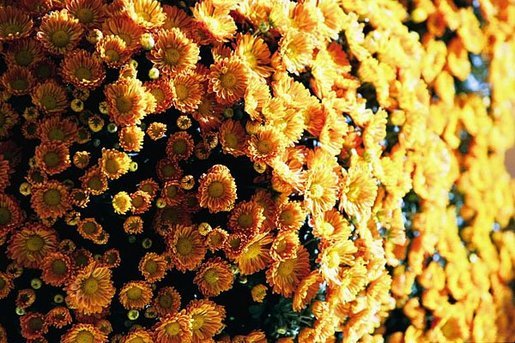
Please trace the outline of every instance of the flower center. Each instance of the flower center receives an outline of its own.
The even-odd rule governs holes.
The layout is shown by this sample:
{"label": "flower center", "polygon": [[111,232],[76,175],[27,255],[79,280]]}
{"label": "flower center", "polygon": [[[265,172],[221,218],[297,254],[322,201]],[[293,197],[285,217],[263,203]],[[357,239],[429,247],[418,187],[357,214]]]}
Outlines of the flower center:
{"label": "flower center", "polygon": [[216,284],[219,280],[219,278],[218,273],[214,270],[210,269],[212,270],[208,270],[204,275],[204,279],[208,284],[212,285]]}
{"label": "flower center", "polygon": [[93,334],[92,333],[85,330],[81,330],[76,336],[76,337],[75,341],[78,343],[93,343],[95,342],[95,338]]}
{"label": "flower center", "polygon": [[130,300],[136,300],[140,299],[142,294],[142,290],[140,288],[136,287],[132,287],[127,291],[127,295]]}
{"label": "flower center", "polygon": [[116,106],[119,112],[124,113],[129,112],[133,107],[132,101],[126,96],[123,96],[116,99]]}
{"label": "flower center", "polygon": [[22,50],[15,54],[14,58],[17,64],[21,66],[27,66],[32,62],[34,57],[32,53],[29,52],[31,51],[26,50]]}
{"label": "flower center", "polygon": [[75,76],[80,80],[90,80],[91,78],[91,70],[88,68],[82,66],[78,68],[77,69],[75,72]]}
{"label": "flower center", "polygon": [[4,279],[5,278],[0,278],[0,290],[3,290],[7,283]]}
{"label": "flower center", "polygon": [[180,327],[179,323],[169,323],[171,324],[167,324],[165,328],[167,335],[172,336],[173,336],[177,335],[180,331]]}
{"label": "flower center", "polygon": [[55,97],[50,94],[45,94],[41,99],[41,103],[45,109],[46,108],[48,110],[52,110],[56,108],[57,106],[57,101]]}
{"label": "flower center", "polygon": [[96,224],[92,222],[88,222],[84,224],[83,229],[84,232],[89,235],[97,233],[98,229],[97,225],[94,225]]}
{"label": "flower center", "polygon": [[43,195],[43,199],[45,203],[46,204],[50,206],[56,206],[60,204],[61,202],[61,194],[59,190],[53,189],[51,189],[46,191]]}
{"label": "flower center", "polygon": [[63,141],[65,139],[65,135],[63,131],[61,129],[57,128],[51,128],[50,132],[49,130],[48,138],[51,140]]}
{"label": "flower center", "polygon": [[51,267],[54,274],[61,275],[65,274],[67,270],[67,267],[65,262],[61,260],[56,260],[52,262]]}
{"label": "flower center", "polygon": [[178,49],[172,48],[170,48],[165,51],[165,55],[164,57],[165,61],[169,64],[176,65],[180,58],[180,53]]}
{"label": "flower center", "polygon": [[194,315],[196,316],[192,316],[192,329],[194,330],[198,330],[202,327],[204,323],[204,320],[203,316],[199,315]]}
{"label": "flower center", "polygon": [[291,275],[294,269],[295,265],[295,260],[293,259],[289,260],[288,260],[281,262],[278,268],[278,274],[282,276],[282,277],[286,277]]}
{"label": "flower center", "polygon": [[175,86],[175,89],[177,97],[179,100],[183,100],[187,98],[189,94],[189,90],[188,89],[185,85],[180,84]]}
{"label": "flower center", "polygon": [[60,162],[60,158],[58,153],[52,151],[46,153],[43,158],[45,164],[49,167],[56,167]]}
{"label": "flower center", "polygon": [[43,247],[44,246],[44,242],[43,238],[38,235],[33,235],[27,239],[26,244],[27,249],[32,252],[40,251]]}
{"label": "flower center", "polygon": [[157,272],[158,264],[154,261],[147,261],[145,265],[145,271],[151,274],[155,273]]}
{"label": "flower center", "polygon": [[76,16],[82,24],[88,24],[92,22],[94,18],[94,14],[92,10],[89,8],[82,8],[75,12],[75,14]]}
{"label": "flower center", "polygon": [[8,224],[11,220],[12,217],[11,212],[8,208],[4,207],[0,207],[0,225],[4,225]]}
{"label": "flower center", "polygon": [[222,196],[224,192],[224,187],[222,183],[218,181],[213,181],[208,187],[208,193],[211,197],[218,198]]}
{"label": "flower center", "polygon": [[281,222],[287,225],[292,224],[294,219],[293,214],[291,211],[287,210],[281,213],[280,218]]}
{"label": "flower center", "polygon": [[167,294],[164,294],[160,296],[159,301],[160,306],[164,308],[171,308],[173,303],[172,300],[173,300],[171,296]]}
{"label": "flower center", "polygon": [[36,332],[42,329],[43,327],[43,321],[41,318],[37,317],[30,319],[28,325],[31,330],[31,331]]}
{"label": "flower center", "polygon": [[232,73],[226,73],[222,75],[221,74],[220,79],[221,83],[224,88],[227,88],[230,89],[235,87],[237,80],[236,76]]}
{"label": "flower center", "polygon": [[191,240],[185,237],[181,237],[183,238],[179,238],[176,245],[177,251],[182,255],[188,255],[192,252],[193,248],[193,244],[192,244]]}
{"label": "flower center", "polygon": [[224,137],[228,147],[231,148],[236,148],[238,145],[238,137],[233,133],[227,133]]}
{"label": "flower center", "polygon": [[100,177],[96,176],[93,176],[88,182],[88,188],[92,189],[93,190],[98,190],[102,189],[103,185],[102,181],[101,181]]}
{"label": "flower center", "polygon": [[113,49],[110,49],[105,51],[105,56],[106,56],[108,61],[114,62],[119,60],[120,59],[120,55],[117,51]]}
{"label": "flower center", "polygon": [[20,25],[16,23],[10,23],[2,27],[5,35],[9,35],[13,34],[13,35],[22,31],[23,27]]}
{"label": "flower center", "polygon": [[25,79],[17,79],[10,82],[10,85],[13,89],[22,91],[28,88],[28,81]]}
{"label": "flower center", "polygon": [[238,219],[238,224],[242,227],[247,228],[253,225],[253,219],[251,214],[247,213],[244,213],[240,215]]}
{"label": "flower center", "polygon": [[64,47],[69,44],[70,40],[70,37],[68,33],[63,30],[58,30],[51,35],[51,40],[54,45],[59,48],[60,48]]}
{"label": "flower center", "polygon": [[120,167],[120,166],[117,160],[113,159],[108,159],[105,163],[105,167],[107,171],[111,174],[113,174],[117,173]]}
{"label": "flower center", "polygon": [[96,293],[99,288],[99,284],[98,280],[93,277],[89,277],[88,279],[84,280],[82,284],[82,288],[83,292],[87,295],[92,295],[92,294]]}
{"label": "flower center", "polygon": [[322,186],[318,184],[312,184],[310,188],[311,197],[314,198],[321,198],[324,192],[324,190]]}
{"label": "flower center", "polygon": [[272,145],[269,141],[263,140],[265,141],[259,141],[257,145],[257,149],[259,153],[264,155],[270,153],[270,152],[272,149]]}

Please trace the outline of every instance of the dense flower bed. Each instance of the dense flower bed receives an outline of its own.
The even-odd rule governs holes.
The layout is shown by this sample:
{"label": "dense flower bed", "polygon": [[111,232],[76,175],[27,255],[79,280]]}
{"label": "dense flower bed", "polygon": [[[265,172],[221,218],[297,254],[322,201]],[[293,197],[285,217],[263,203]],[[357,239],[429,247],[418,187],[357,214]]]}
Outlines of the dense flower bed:
{"label": "dense flower bed", "polygon": [[0,342],[218,342],[449,341],[514,341],[513,264],[515,257],[514,184],[504,167],[504,153],[514,143],[515,74],[515,4],[505,0],[303,0],[220,0],[186,1],[126,0],[0,0]]}

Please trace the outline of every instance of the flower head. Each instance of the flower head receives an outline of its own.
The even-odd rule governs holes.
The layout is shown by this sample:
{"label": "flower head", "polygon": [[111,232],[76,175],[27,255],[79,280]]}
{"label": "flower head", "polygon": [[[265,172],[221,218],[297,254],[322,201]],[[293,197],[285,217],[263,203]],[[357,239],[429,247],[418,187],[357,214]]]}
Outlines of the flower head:
{"label": "flower head", "polygon": [[201,207],[207,207],[211,213],[223,211],[228,211],[232,209],[237,196],[236,195],[236,185],[234,179],[230,173],[230,171],[226,166],[220,165],[215,165],[209,169],[207,173],[202,175],[199,181],[198,199]]}
{"label": "flower head", "polygon": [[37,37],[45,49],[54,54],[63,54],[75,48],[82,37],[83,29],[78,19],[75,19],[67,10],[63,9],[64,10],[50,12],[42,18],[41,23]]}
{"label": "flower head", "polygon": [[203,260],[207,250],[203,238],[193,226],[183,226],[179,225],[174,227],[170,237],[168,237],[167,244],[176,268],[180,271],[192,270],[196,268],[201,262]]}
{"label": "flower head", "polygon": [[223,292],[228,290],[232,287],[233,279],[234,277],[229,264],[220,258],[213,258],[204,262],[199,268],[194,279],[195,284],[198,286],[203,295],[207,297],[212,296],[216,296]]}

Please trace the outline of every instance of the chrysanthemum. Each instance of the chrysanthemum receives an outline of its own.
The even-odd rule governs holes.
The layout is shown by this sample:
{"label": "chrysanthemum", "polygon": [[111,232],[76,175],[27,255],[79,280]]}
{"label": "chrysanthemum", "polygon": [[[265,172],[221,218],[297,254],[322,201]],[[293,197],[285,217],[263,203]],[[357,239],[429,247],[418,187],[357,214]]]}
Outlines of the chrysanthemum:
{"label": "chrysanthemum", "polygon": [[71,120],[66,118],[62,118],[58,116],[53,116],[43,120],[38,126],[38,130],[37,134],[39,139],[43,142],[56,143],[62,143],[68,146],[75,142],[77,138],[77,134],[78,128],[77,124]]}
{"label": "chrysanthemum", "polygon": [[156,29],[160,27],[165,23],[166,15],[163,11],[163,9],[159,1],[155,0],[122,0],[124,7],[125,11],[132,20],[140,26],[146,29]]}
{"label": "chrysanthemum", "polygon": [[102,83],[105,77],[105,73],[104,68],[101,62],[97,57],[82,49],[77,49],[65,55],[61,65],[61,74],[64,80],[65,81],[72,84],[76,87],[80,88],[95,89]]}
{"label": "chrysanthemum", "polygon": [[4,102],[0,102],[0,138],[4,138],[8,136],[12,128],[17,124],[19,117],[18,113],[14,110],[10,104]]}
{"label": "chrysanthemum", "polygon": [[365,162],[358,162],[351,166],[347,172],[342,168],[343,178],[340,187],[341,190],[339,208],[340,211],[345,211],[348,216],[355,216],[358,220],[365,219],[369,216],[376,197],[378,188],[376,179],[372,175],[369,168]]}
{"label": "chrysanthemum", "polygon": [[172,230],[172,232],[168,238],[167,244],[172,255],[172,258],[177,269],[182,272],[195,269],[201,262],[204,258],[207,249],[204,242],[204,238],[200,235],[195,227],[189,226],[177,225]]}
{"label": "chrysanthemum", "polygon": [[61,286],[65,284],[73,274],[73,269],[74,267],[72,259],[68,255],[61,252],[54,252],[49,254],[42,260],[41,265],[42,274],[41,279],[50,285],[55,286]]}
{"label": "chrysanthemum", "polygon": [[10,238],[7,250],[8,256],[22,266],[29,268],[36,268],[40,265],[44,257],[57,250],[57,235],[54,230],[39,223],[31,223],[16,231]]}
{"label": "chrysanthemum", "polygon": [[266,126],[264,127],[259,127],[255,133],[251,135],[247,147],[247,153],[249,157],[253,162],[266,163],[271,163],[274,158],[275,158],[283,152],[285,147],[285,140],[283,135],[273,126]]}
{"label": "chrysanthemum", "polygon": [[184,35],[184,33],[179,29],[173,28],[170,30],[162,30],[157,36],[156,43],[149,55],[149,59],[155,64],[155,66],[167,73],[174,75],[177,75],[183,72],[194,68],[199,58],[200,51],[197,45]]}
{"label": "chrysanthemum", "polygon": [[283,261],[287,259],[295,258],[300,243],[298,233],[295,231],[282,231],[277,234],[270,248],[270,255],[273,260],[279,261]]}
{"label": "chrysanthemum", "polygon": [[142,190],[150,195],[153,200],[157,194],[159,190],[159,186],[158,183],[151,178],[144,180],[140,182],[138,186],[138,190]]}
{"label": "chrysanthemum", "polygon": [[330,244],[328,243],[321,247],[317,262],[320,263],[320,269],[325,280],[329,280],[336,284],[340,284],[342,282],[338,277],[338,273],[340,272],[341,266],[345,265],[349,266],[354,263],[354,255],[357,251],[357,249],[353,242],[349,240],[342,240]]}
{"label": "chrysanthemum", "polygon": [[144,225],[143,219],[139,216],[128,216],[124,222],[123,227],[124,231],[128,234],[139,234],[143,232],[143,223]]}
{"label": "chrysanthemum", "polygon": [[327,240],[345,240],[349,237],[351,232],[351,228],[349,222],[344,218],[340,212],[333,208],[325,212],[323,216],[317,216],[316,218],[312,218],[313,220],[313,232],[314,236]]}
{"label": "chrysanthemum", "polygon": [[255,236],[249,241],[244,243],[240,253],[236,257],[236,262],[242,275],[250,275],[262,270],[269,264],[271,260],[269,252],[270,246],[273,240],[272,235],[263,233]]}
{"label": "chrysanthemum", "polygon": [[201,102],[204,88],[195,74],[185,72],[173,78],[170,84],[171,85],[172,101],[173,106],[181,112],[188,113],[196,110]]}
{"label": "chrysanthemum", "polygon": [[28,340],[38,339],[44,337],[48,330],[48,326],[46,322],[45,317],[42,313],[30,312],[20,317],[21,335]]}
{"label": "chrysanthemum", "polygon": [[236,183],[230,172],[229,168],[223,165],[215,165],[209,169],[207,173],[202,175],[199,180],[198,199],[201,207],[208,208],[210,213],[214,213],[224,211],[230,211],[234,206],[237,197],[236,192]]}
{"label": "chrysanthemum", "polygon": [[164,278],[168,269],[168,266],[166,258],[153,252],[148,252],[140,261],[138,267],[139,270],[147,282],[152,283],[159,281]]}
{"label": "chrysanthemum", "polygon": [[188,34],[192,29],[194,25],[193,20],[185,11],[175,6],[164,4],[163,9],[166,15],[166,18],[162,28],[168,30],[175,28],[181,29],[184,33]]}
{"label": "chrysanthemum", "polygon": [[119,67],[128,61],[131,55],[131,51],[127,48],[127,44],[123,39],[116,35],[108,35],[100,39],[96,44],[96,50],[100,59],[107,64],[108,67],[114,68]]}
{"label": "chrysanthemum", "polygon": [[222,149],[224,153],[232,155],[236,157],[241,156],[245,154],[245,150],[247,143],[247,136],[245,131],[243,127],[239,121],[235,121],[230,119],[223,122],[219,129],[219,136]]}
{"label": "chrysanthemum", "polygon": [[13,95],[18,96],[28,94],[34,86],[36,81],[32,73],[28,68],[19,66],[10,66],[0,78],[0,82],[7,92]]}
{"label": "chrysanthemum", "polygon": [[223,2],[219,2],[211,0],[208,0],[197,3],[192,10],[193,16],[199,24],[204,34],[208,36],[213,43],[217,43],[224,42],[233,37],[237,29],[234,19],[229,15],[230,8],[223,6]]}
{"label": "chrysanthemum", "polygon": [[93,195],[99,195],[103,193],[107,190],[108,186],[108,180],[106,175],[102,171],[100,167],[96,167],[88,169],[84,175],[80,179],[82,187]]}
{"label": "chrysanthemum", "polygon": [[66,287],[66,301],[71,307],[84,314],[93,314],[101,312],[110,305],[113,296],[115,292],[111,278],[111,270],[106,267],[101,267],[94,263],[90,263],[75,276]]}
{"label": "chrysanthemum", "polygon": [[109,115],[116,125],[127,126],[138,124],[146,116],[147,102],[147,96],[146,91],[141,82],[135,78],[121,78],[115,82],[108,85],[104,88],[104,92],[108,106]]}
{"label": "chrysanthemum", "polygon": [[126,47],[130,52],[140,47],[140,38],[144,31],[143,28],[138,25],[126,15],[122,14],[113,16],[103,22],[102,27],[102,31],[104,34],[104,38],[112,35],[116,36],[120,38],[124,41]]}
{"label": "chrysanthemum", "polygon": [[132,330],[122,339],[121,343],[152,343],[154,342],[152,336],[150,332],[144,329],[140,328],[137,328]]}
{"label": "chrysanthemum", "polygon": [[68,11],[63,9],[64,10],[50,12],[42,18],[37,37],[45,49],[54,54],[62,54],[75,48],[81,39],[83,33],[83,29],[78,19],[75,19]]}
{"label": "chrysanthemum", "polygon": [[180,312],[179,311],[181,304],[181,296],[179,292],[175,288],[171,287],[164,287],[159,290],[158,294],[154,297],[153,304],[158,314],[163,317],[169,314]]}
{"label": "chrysanthemum", "polygon": [[143,281],[130,281],[125,284],[121,289],[119,293],[119,300],[123,307],[129,310],[134,309],[138,310],[144,308],[148,304],[149,304],[152,298],[152,290],[149,284]]}
{"label": "chrysanthemum", "polygon": [[132,213],[138,215],[138,214],[142,214],[146,212],[150,209],[152,200],[151,196],[147,193],[141,190],[138,190],[130,195],[132,208],[131,209]]}
{"label": "chrysanthemum", "polygon": [[29,35],[33,26],[33,22],[31,18],[19,8],[15,6],[2,6],[0,9],[0,42],[5,41],[9,41],[25,37]]}
{"label": "chrysanthemum", "polygon": [[306,66],[310,64],[314,47],[313,37],[308,34],[304,34],[294,29],[289,29],[279,42],[279,52],[282,58],[288,72],[298,75],[299,73],[303,71]]}
{"label": "chrysanthemum", "polygon": [[[83,248],[73,250],[71,256],[75,265],[79,268],[84,268],[93,263],[94,261],[92,253],[90,251]],[[71,243],[69,244],[74,244],[74,243],[70,241]]]}
{"label": "chrysanthemum", "polygon": [[27,289],[23,289],[19,291],[18,292],[15,302],[15,306],[25,309],[33,305],[36,299],[36,294],[34,290],[29,288]]}
{"label": "chrysanthemum", "polygon": [[297,201],[286,201],[281,204],[278,210],[278,214],[277,218],[276,225],[280,230],[290,230],[297,231],[303,224],[306,218],[306,214],[300,203]]}
{"label": "chrysanthemum", "polygon": [[192,342],[199,343],[212,340],[213,336],[220,332],[224,326],[223,322],[225,318],[225,310],[224,308],[209,300],[192,300],[187,307],[187,313],[191,316],[192,331],[193,333]]}
{"label": "chrysanthemum", "polygon": [[112,149],[102,149],[102,156],[99,160],[99,165],[103,173],[110,179],[117,179],[128,172],[131,160],[131,159],[126,153]]}
{"label": "chrysanthemum", "polygon": [[81,219],[77,226],[77,231],[83,238],[95,241],[100,235],[103,231],[103,229],[101,225],[93,218],[83,218],[85,219]]}
{"label": "chrysanthemum", "polygon": [[99,343],[107,343],[107,335],[105,334],[99,329],[92,324],[80,323],[71,327],[61,338],[61,343],[80,343],[84,342]]}
{"label": "chrysanthemum", "polygon": [[156,108],[154,112],[156,114],[162,113],[171,107],[173,102],[172,84],[168,78],[162,77],[161,79],[143,83],[148,92],[155,98],[156,102]]}
{"label": "chrysanthemum", "polygon": [[320,213],[328,210],[335,205],[337,198],[337,189],[338,176],[332,171],[320,166],[320,167],[310,169],[308,172],[307,178],[305,186],[304,197],[305,205],[312,214]]}
{"label": "chrysanthemum", "polygon": [[10,292],[13,287],[12,277],[5,273],[0,271],[0,299],[2,299],[8,296]]}
{"label": "chrysanthemum", "polygon": [[184,311],[179,312],[167,315],[161,318],[159,322],[153,327],[154,339],[156,343],[174,343],[191,342],[192,338],[192,329],[191,316]]}
{"label": "chrysanthemum", "polygon": [[21,224],[24,218],[24,216],[19,204],[14,197],[4,194],[0,193],[0,238]]}
{"label": "chrysanthemum", "polygon": [[224,245],[228,237],[228,232],[219,227],[217,227],[210,231],[206,236],[206,243],[210,251],[213,252],[223,248]]}
{"label": "chrysanthemum", "polygon": [[61,328],[68,325],[72,323],[73,319],[68,308],[64,306],[57,306],[48,311],[45,318],[49,326],[57,328]]}
{"label": "chrysanthemum", "polygon": [[257,203],[253,201],[246,202],[241,202],[237,204],[231,212],[228,221],[228,227],[233,231],[242,231],[249,234],[259,232],[263,223],[265,219],[263,212],[263,208]]}
{"label": "chrysanthemum", "polygon": [[200,266],[195,275],[194,282],[204,296],[209,297],[216,296],[223,292],[232,288],[233,281],[234,277],[229,264],[221,258],[217,257],[216,258],[212,258],[206,261]]}
{"label": "chrysanthemum", "polygon": [[49,80],[45,82],[40,84],[31,92],[32,102],[39,108],[46,113],[50,114],[63,112],[67,108],[69,104],[67,98],[65,89],[56,82],[52,80]]}
{"label": "chrysanthemum", "polygon": [[69,156],[69,151],[67,146],[62,143],[58,144],[54,143],[42,143],[36,147],[35,153],[35,157],[37,165],[46,173],[50,175],[57,174],[67,169],[71,164]]}
{"label": "chrysanthemum", "polygon": [[225,58],[214,63],[210,68],[209,81],[208,83],[209,91],[212,92],[216,95],[216,101],[222,104],[227,105],[232,104],[243,97],[245,94],[248,82],[248,78],[244,66],[240,60],[236,58]]}
{"label": "chrysanthemum", "polygon": [[104,19],[106,15],[106,4],[101,0],[70,0],[66,2],[66,9],[74,16],[78,19],[81,24],[89,28],[99,27],[99,25]]}
{"label": "chrysanthemum", "polygon": [[166,150],[167,156],[170,160],[177,161],[186,160],[192,155],[194,146],[193,137],[188,133],[184,131],[180,131],[175,133],[170,136],[167,142]]}
{"label": "chrysanthemum", "polygon": [[119,141],[120,145],[125,151],[134,152],[138,152],[141,150],[145,133],[139,126],[128,126],[122,128],[119,132]]}
{"label": "chrysanthemum", "polygon": [[309,275],[302,279],[299,285],[294,294],[292,307],[294,311],[299,312],[303,310],[314,298],[318,292],[320,288],[322,279],[319,271],[314,269]]}
{"label": "chrysanthemum", "polygon": [[270,66],[270,51],[267,45],[262,38],[254,36],[250,34],[238,35],[235,48],[235,52],[240,58],[244,64],[260,77],[269,77],[273,69]]}
{"label": "chrysanthemum", "polygon": [[69,190],[61,183],[57,181],[48,181],[33,188],[31,195],[31,205],[41,219],[62,217],[70,207],[69,198]]}
{"label": "chrysanthemum", "polygon": [[163,159],[159,160],[156,166],[156,171],[159,179],[163,181],[174,180],[178,180],[183,176],[183,171],[180,167],[177,162],[172,160],[168,158]]}
{"label": "chrysanthemum", "polygon": [[297,287],[303,278],[305,278],[310,272],[309,254],[306,248],[302,246],[299,246],[295,257],[281,261],[274,261],[270,267],[266,272],[266,277],[267,283],[271,286],[274,293],[280,294],[286,297],[291,297]]}
{"label": "chrysanthemum", "polygon": [[112,201],[112,205],[115,213],[118,214],[125,214],[132,209],[132,200],[130,196],[127,192],[123,191],[119,191],[121,192],[116,193],[113,198]]}

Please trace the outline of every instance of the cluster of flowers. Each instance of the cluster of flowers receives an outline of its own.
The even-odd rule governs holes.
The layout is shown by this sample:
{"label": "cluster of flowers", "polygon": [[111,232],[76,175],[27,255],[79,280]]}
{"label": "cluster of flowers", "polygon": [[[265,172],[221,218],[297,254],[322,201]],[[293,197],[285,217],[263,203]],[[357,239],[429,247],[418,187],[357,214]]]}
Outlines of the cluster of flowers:
{"label": "cluster of flowers", "polygon": [[515,58],[515,5],[508,1],[394,0],[210,0],[167,3],[154,0],[0,0],[0,38],[3,70],[0,76],[0,247],[7,257],[0,256],[0,342],[24,340],[28,342],[140,342],[283,342],[382,341],[513,340],[515,315],[510,286],[515,256],[514,183],[503,167],[504,152],[515,142],[513,117],[515,85],[512,63]]}

